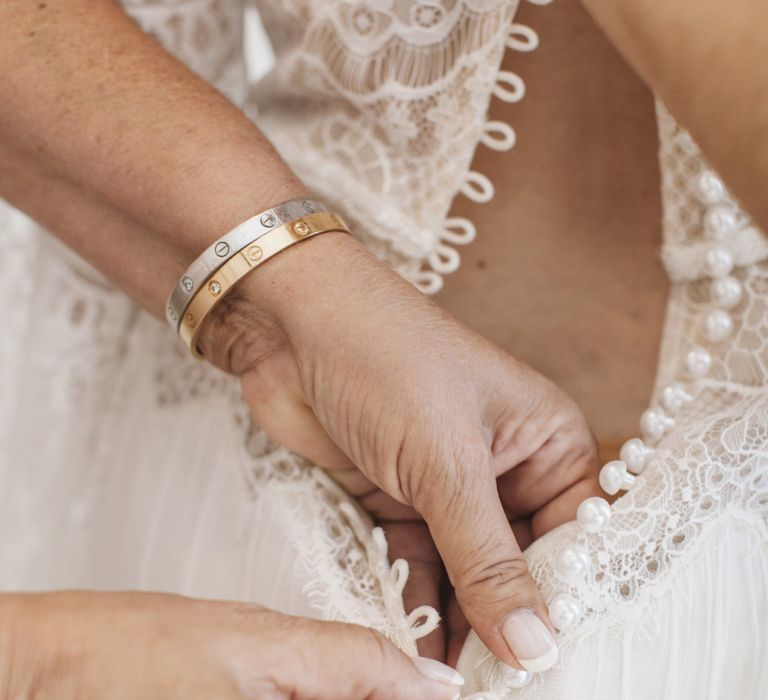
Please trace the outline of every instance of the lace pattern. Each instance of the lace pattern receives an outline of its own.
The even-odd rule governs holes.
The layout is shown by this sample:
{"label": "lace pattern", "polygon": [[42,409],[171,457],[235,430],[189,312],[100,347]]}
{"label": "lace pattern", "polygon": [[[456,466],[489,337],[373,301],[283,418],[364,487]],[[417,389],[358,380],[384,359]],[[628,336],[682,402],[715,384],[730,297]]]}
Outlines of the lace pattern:
{"label": "lace pattern", "polygon": [[278,485],[291,493],[292,521],[295,525],[293,542],[298,547],[306,568],[316,576],[303,589],[322,619],[362,624],[377,629],[407,653],[416,655],[415,641],[433,630],[439,619],[435,610],[425,606],[406,614],[403,608],[402,592],[408,576],[408,563],[401,559],[390,565],[387,559],[387,545],[382,529],[373,527],[369,518],[325,472],[271,441],[244,414],[239,420],[245,424],[249,457],[242,467],[253,498],[257,500],[267,487]]}
{"label": "lace pattern", "polygon": [[[705,532],[724,527],[734,518],[758,518],[764,529],[768,522],[768,395],[765,388],[768,383],[768,268],[764,239],[705,162],[689,135],[659,106],[663,182],[665,259],[673,280],[656,385],[649,410],[640,422],[647,442],[655,443],[652,454],[628,491],[613,504],[609,526],[589,534],[571,522],[534,543],[526,552],[532,572],[547,600],[564,595],[577,602],[580,620],[561,631],[560,647],[565,656],[598,631],[625,624],[630,619],[657,620],[654,611],[665,594],[677,585],[676,578],[697,551]],[[502,666],[485,651],[477,662],[477,677],[486,679],[488,691],[483,698],[525,697],[529,693],[510,684]],[[590,563],[587,575],[575,580],[557,565],[559,553],[578,544],[588,553]],[[698,262],[714,250],[717,265]]]}
{"label": "lace pattern", "polygon": [[439,291],[443,275],[457,269],[460,260],[455,246],[471,242],[476,232],[471,222],[463,218],[446,218],[454,196],[459,193],[481,203],[493,197],[493,185],[484,175],[468,170],[477,143],[502,151],[514,146],[514,132],[505,122],[485,122],[491,96],[514,103],[524,96],[524,83],[514,72],[498,70],[506,46],[523,52],[535,48],[538,38],[531,28],[512,23],[518,0],[448,0],[430,3],[407,0],[340,2],[262,0],[257,4],[266,27],[275,42],[277,66],[251,92],[248,108],[284,157],[308,185],[343,213],[367,244],[427,294]]}
{"label": "lace pattern", "polygon": [[703,232],[707,224],[707,198],[718,205],[712,213],[719,216],[719,224],[727,223],[728,217],[733,217],[732,227],[727,236],[727,244],[737,266],[746,266],[768,257],[768,239],[750,221],[701,157],[701,152],[688,133],[680,129],[663,105],[659,104],[657,109],[660,137],[660,162],[662,170],[662,186],[665,239],[662,251],[662,257],[670,279],[677,282],[693,280],[708,276],[706,254],[711,246]]}
{"label": "lace pattern", "polygon": [[[65,543],[55,559],[73,570],[89,571],[87,528],[109,474],[107,454],[115,442],[127,450],[119,429],[96,420],[102,412],[117,411],[123,394],[144,401],[135,411],[147,411],[168,430],[145,436],[154,450],[179,445],[164,453],[211,473],[207,458],[222,460],[231,473],[240,527],[246,530],[258,503],[280,493],[297,510],[291,540],[314,577],[305,590],[318,616],[367,624],[383,632],[409,653],[415,653],[414,639],[436,625],[435,611],[418,610],[406,617],[400,596],[407,572],[404,563],[387,564],[384,538],[341,490],[319,471],[273,443],[248,420],[233,381],[178,354],[173,337],[20,214],[0,206],[0,299],[14,300],[4,311],[8,332],[0,336],[0,414],[3,485],[19,486],[0,511],[10,537],[4,553],[7,572],[22,571],[31,553],[41,553],[37,577],[54,570],[42,540]],[[505,47],[529,51],[537,42],[535,32],[513,22],[516,0],[289,0],[261,0],[259,7],[279,54],[275,69],[259,85],[247,90],[241,52],[243,4],[237,0],[125,0],[125,6],[135,19],[194,69],[254,115],[296,171],[327,201],[340,207],[373,249],[427,293],[460,263],[455,247],[474,238],[471,221],[446,218],[452,198],[460,191],[480,202],[492,197],[493,185],[481,174],[467,171],[477,143],[502,150],[514,145],[514,131],[506,124],[484,120],[491,96],[515,101],[525,90],[517,75],[498,71]],[[705,534],[735,518],[766,523],[768,488],[765,450],[768,415],[766,395],[768,320],[768,251],[763,237],[709,169],[688,134],[659,107],[664,206],[664,259],[673,281],[652,408],[655,451],[631,490],[615,502],[609,527],[589,535],[572,522],[536,542],[526,555],[547,599],[565,593],[582,603],[582,622],[561,635],[564,654],[600,630],[642,613],[668,589],[681,561],[695,557]],[[15,412],[23,410],[28,421],[39,417],[22,398],[27,388],[19,377],[52,395],[41,455],[11,433]],[[565,578],[555,565],[561,548],[575,542],[587,548],[591,573],[580,582]],[[487,655],[476,660],[489,698],[514,694],[502,667]],[[75,464],[79,469],[78,493],[73,492],[61,470]],[[197,434],[211,418],[232,443],[215,444],[216,430]],[[18,454],[30,455],[28,472],[6,470]],[[67,434],[76,411],[83,411],[83,434]],[[687,399],[671,402],[669,386],[681,384]],[[150,366],[148,388],[130,386]],[[148,486],[162,464],[144,465]],[[21,532],[16,523],[43,522],[47,525]],[[138,470],[146,449],[132,452]],[[7,575],[3,587],[26,584]]]}

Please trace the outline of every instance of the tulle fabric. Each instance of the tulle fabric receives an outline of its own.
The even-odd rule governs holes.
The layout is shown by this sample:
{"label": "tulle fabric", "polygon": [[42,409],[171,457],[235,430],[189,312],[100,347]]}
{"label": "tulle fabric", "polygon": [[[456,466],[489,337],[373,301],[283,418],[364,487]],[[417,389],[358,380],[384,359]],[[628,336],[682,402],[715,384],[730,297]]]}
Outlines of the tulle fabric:
{"label": "tulle fabric", "polygon": [[[768,588],[768,532],[763,518],[728,512],[706,526],[696,543],[676,565],[665,582],[636,601],[605,618],[576,643],[562,648],[560,661],[555,668],[535,678],[529,686],[518,690],[509,689],[501,696],[529,700],[646,699],[661,700],[747,698],[756,700],[768,696],[768,668],[765,651],[768,646],[768,601],[765,593]],[[487,691],[492,682],[487,665],[478,662],[488,657],[486,649],[472,633],[462,652],[458,668],[467,680],[465,694]]]}
{"label": "tulle fabric", "polygon": [[[408,566],[386,561],[386,542],[358,506],[315,467],[270,441],[248,418],[235,381],[186,356],[168,328],[149,318],[93,270],[20,213],[0,204],[0,458],[0,591],[69,587],[165,590],[196,596],[254,601],[291,613],[364,624],[379,630],[409,654],[436,619],[426,608],[406,615],[401,596]],[[707,166],[689,135],[660,107],[665,214],[663,255],[673,282],[652,405],[658,406],[669,382],[682,381],[693,398],[656,446],[656,455],[631,491],[615,503],[610,528],[587,537],[571,522],[537,541],[526,554],[545,597],[567,592],[582,601],[586,613],[579,627],[561,635],[562,662],[521,691],[508,688],[499,665],[472,636],[460,659],[469,687],[489,698],[768,698],[767,584],[768,440],[768,266],[765,239],[742,212],[729,239],[713,242],[704,228],[708,209],[696,189]],[[241,45],[243,4],[235,0],[125,0],[126,7],[146,29],[258,120],[298,172],[341,209],[370,247],[423,290],[434,291],[459,262],[455,246],[473,239],[471,221],[446,218],[452,197],[461,192],[480,201],[492,194],[492,183],[467,169],[476,145],[512,147],[512,128],[484,122],[489,99],[523,97],[518,76],[498,72],[503,51],[535,49],[536,34],[512,22],[517,3],[491,0],[341,2],[318,0],[260,3],[278,49],[276,67],[255,90],[246,85]],[[706,346],[712,367],[696,380],[683,371],[688,351],[702,344],[702,323],[715,307],[704,255],[715,244],[724,248],[737,265],[731,274],[744,287],[743,299],[728,311],[735,327],[728,340]],[[562,580],[553,565],[559,546],[583,541],[593,562],[592,574],[576,584]],[[373,66],[400,81],[364,81]],[[312,104],[311,124],[302,117]]]}
{"label": "tulle fabric", "polygon": [[409,654],[416,653],[415,640],[434,627],[437,615],[430,609],[404,612],[401,593],[407,577],[407,563],[388,563],[385,538],[353,501],[320,470],[268,439],[251,421],[234,379],[190,358],[165,325],[151,318],[28,218],[0,202],[0,295],[8,300],[8,332],[0,336],[0,591],[72,588],[167,591],[197,597],[251,601],[291,614],[362,624],[379,630]]}

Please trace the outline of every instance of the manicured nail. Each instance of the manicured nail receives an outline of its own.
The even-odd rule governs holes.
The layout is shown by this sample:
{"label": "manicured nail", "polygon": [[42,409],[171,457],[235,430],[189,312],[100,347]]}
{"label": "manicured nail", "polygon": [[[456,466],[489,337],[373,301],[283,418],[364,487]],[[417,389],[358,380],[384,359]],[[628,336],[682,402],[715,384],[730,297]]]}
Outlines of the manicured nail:
{"label": "manicured nail", "polygon": [[541,672],[550,668],[557,662],[558,656],[557,643],[549,630],[535,613],[527,609],[521,609],[512,613],[507,617],[502,626],[502,634],[508,646],[519,662],[525,669],[531,672]]}
{"label": "manicured nail", "polygon": [[416,667],[422,674],[428,678],[445,684],[457,686],[462,686],[465,681],[461,674],[449,666],[433,659],[424,657],[417,657],[412,660]]}

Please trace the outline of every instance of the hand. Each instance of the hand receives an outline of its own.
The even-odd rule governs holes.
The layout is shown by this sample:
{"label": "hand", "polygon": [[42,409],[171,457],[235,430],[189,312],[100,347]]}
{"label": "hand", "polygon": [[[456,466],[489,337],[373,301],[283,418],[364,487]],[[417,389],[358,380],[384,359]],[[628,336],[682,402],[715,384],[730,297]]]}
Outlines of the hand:
{"label": "hand", "polygon": [[[241,376],[244,396],[257,422],[276,440],[325,467],[394,533],[393,556],[409,547],[422,600],[410,601],[438,603],[441,570],[419,518],[423,518],[444,563],[462,612],[488,648],[504,662],[541,671],[556,661],[556,650],[545,604],[529,574],[520,546],[573,516],[581,499],[598,492],[595,443],[580,412],[570,399],[546,379],[456,322],[346,235],[327,234],[290,249],[249,277],[204,333],[204,353]],[[455,606],[448,605],[449,624],[458,631],[465,625]]]}
{"label": "hand", "polygon": [[376,633],[360,626],[316,621],[288,616],[249,604],[196,600],[166,594],[65,592],[61,593],[2,596],[3,635],[0,641],[0,694],[4,697],[31,697],[56,700],[80,699],[207,700],[325,699],[330,700],[451,700],[458,688],[447,681],[454,672],[433,661],[420,659],[415,664]]}

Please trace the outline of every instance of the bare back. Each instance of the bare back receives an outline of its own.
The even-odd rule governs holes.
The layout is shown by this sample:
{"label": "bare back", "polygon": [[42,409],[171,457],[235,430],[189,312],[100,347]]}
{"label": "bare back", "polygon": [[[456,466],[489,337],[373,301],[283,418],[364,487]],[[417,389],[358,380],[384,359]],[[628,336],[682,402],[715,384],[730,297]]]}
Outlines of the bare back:
{"label": "bare back", "polygon": [[630,70],[577,3],[559,3],[545,10],[525,5],[520,9],[520,21],[537,27],[542,46],[528,55],[508,50],[503,67],[521,74],[527,85],[527,97],[516,105],[493,100],[489,118],[505,121],[515,128],[519,141],[512,151],[502,154],[480,146],[472,167],[492,179],[497,193],[489,204],[475,204],[459,196],[453,212],[470,218],[477,224],[478,239],[462,250],[462,267],[448,278],[437,300],[449,311],[511,353],[524,360],[566,389],[580,403],[606,453],[612,452],[623,438],[636,434],[639,415],[646,408],[653,381],[667,289],[666,279],[659,259],[660,217],[656,126],[652,94]]}

